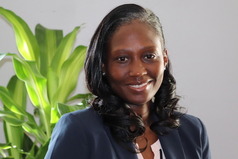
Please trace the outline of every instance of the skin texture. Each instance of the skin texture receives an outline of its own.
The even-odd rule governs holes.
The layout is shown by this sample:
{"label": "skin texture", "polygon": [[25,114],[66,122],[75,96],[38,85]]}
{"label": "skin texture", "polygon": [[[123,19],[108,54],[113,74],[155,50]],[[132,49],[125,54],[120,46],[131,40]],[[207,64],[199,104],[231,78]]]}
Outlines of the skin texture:
{"label": "skin texture", "polygon": [[[112,36],[109,42],[107,56],[107,62],[102,66],[105,73],[109,83],[114,92],[119,96],[133,109],[135,113],[141,116],[146,126],[148,122],[149,111],[149,107],[152,99],[160,87],[162,82],[163,78],[164,69],[168,61],[167,51],[162,50],[162,48],[159,36],[151,27],[144,23],[135,20],[128,24],[123,25],[117,29],[117,30]],[[146,127],[145,136],[148,140],[148,147],[142,154],[144,158],[153,158],[153,153],[150,148],[150,145],[154,143],[158,138],[156,134],[147,126]],[[138,140],[137,143],[140,147],[144,147],[146,142]]]}

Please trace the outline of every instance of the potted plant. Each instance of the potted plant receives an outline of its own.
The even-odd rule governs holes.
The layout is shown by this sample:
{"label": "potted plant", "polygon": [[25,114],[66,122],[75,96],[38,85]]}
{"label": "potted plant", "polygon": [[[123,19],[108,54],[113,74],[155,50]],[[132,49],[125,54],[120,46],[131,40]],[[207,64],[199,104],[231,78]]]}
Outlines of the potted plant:
{"label": "potted plant", "polygon": [[[25,21],[13,12],[4,8],[0,7],[0,15],[11,24],[15,34],[16,43],[19,53],[0,53],[0,60],[7,56],[11,56],[15,74],[10,80],[7,87],[0,86],[0,99],[3,105],[0,105],[0,117],[4,123],[4,132],[7,143],[0,143],[0,158],[28,159],[33,158],[41,158],[45,155],[54,125],[63,114],[69,112],[86,107],[88,102],[92,95],[90,93],[71,95],[76,87],[80,71],[82,70],[87,47],[83,46],[74,47],[75,39],[80,27],[76,27],[73,31],[64,36],[62,30],[58,30],[48,29],[39,24],[35,27],[35,35],[31,30]],[[29,105],[34,107],[34,113],[30,113],[27,108]],[[79,100],[79,103],[70,104],[73,100]],[[31,100],[27,105],[27,98]]]}

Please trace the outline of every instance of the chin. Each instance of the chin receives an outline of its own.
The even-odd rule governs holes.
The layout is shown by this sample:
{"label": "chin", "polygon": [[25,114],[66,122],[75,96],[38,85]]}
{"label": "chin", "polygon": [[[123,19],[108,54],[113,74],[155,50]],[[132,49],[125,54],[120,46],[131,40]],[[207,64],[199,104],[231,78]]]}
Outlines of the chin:
{"label": "chin", "polygon": [[142,106],[150,102],[150,100],[142,100],[144,101],[141,100],[137,101],[139,100],[135,101],[130,101],[126,102],[130,105],[141,106]]}

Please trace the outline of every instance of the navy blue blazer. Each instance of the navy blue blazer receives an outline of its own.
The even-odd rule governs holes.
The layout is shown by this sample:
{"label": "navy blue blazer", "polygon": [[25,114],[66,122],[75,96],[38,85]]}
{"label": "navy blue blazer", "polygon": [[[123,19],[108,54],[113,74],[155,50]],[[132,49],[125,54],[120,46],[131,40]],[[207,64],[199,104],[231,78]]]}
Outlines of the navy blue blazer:
{"label": "navy blue blazer", "polygon": [[[111,134],[109,129],[103,122],[101,118],[92,108],[87,108],[89,109],[80,110],[67,114],[63,115],[59,121],[55,126],[45,159],[137,159],[137,155],[127,150],[118,144],[114,139]],[[206,130],[202,122],[197,118],[190,115],[185,115],[181,117],[181,126],[178,128],[171,131],[168,135],[160,136],[159,137],[160,142],[165,155],[166,159],[211,159],[208,140]]]}

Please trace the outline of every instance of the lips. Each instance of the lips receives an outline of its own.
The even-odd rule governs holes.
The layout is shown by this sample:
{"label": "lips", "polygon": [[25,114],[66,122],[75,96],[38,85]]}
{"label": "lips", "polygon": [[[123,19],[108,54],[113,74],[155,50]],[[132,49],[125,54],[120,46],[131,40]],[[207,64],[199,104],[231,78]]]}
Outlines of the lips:
{"label": "lips", "polygon": [[146,89],[148,85],[149,86],[151,82],[152,81],[147,81],[149,82],[145,82],[138,84],[130,84],[128,85],[130,89],[134,90],[135,91],[142,91]]}
{"label": "lips", "polygon": [[142,83],[144,84],[134,85],[128,85],[131,87],[135,88],[139,88],[143,87],[149,83]]}

